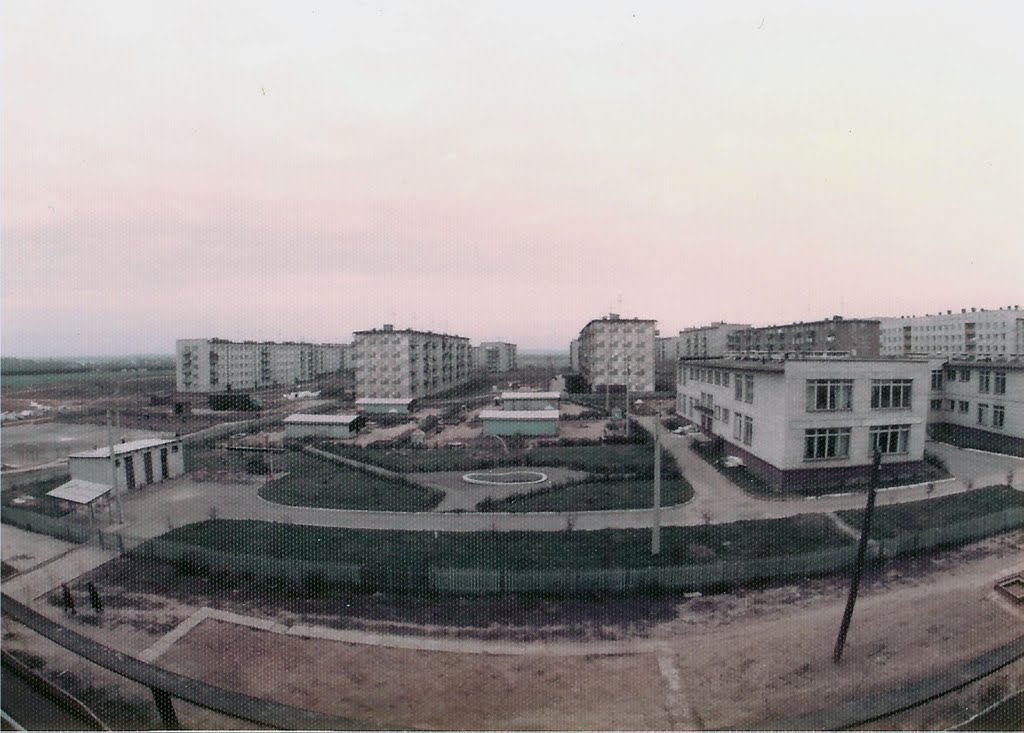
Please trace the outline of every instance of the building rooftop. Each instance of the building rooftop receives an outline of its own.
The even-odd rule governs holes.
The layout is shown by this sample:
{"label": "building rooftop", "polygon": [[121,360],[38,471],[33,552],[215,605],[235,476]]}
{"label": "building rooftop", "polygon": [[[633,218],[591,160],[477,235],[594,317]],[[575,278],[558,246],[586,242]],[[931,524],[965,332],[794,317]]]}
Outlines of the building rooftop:
{"label": "building rooftop", "polygon": [[348,425],[362,416],[354,414],[338,415],[314,414],[293,414],[283,420],[284,424],[339,424]]}
{"label": "building rooftop", "polygon": [[524,399],[545,400],[560,399],[562,393],[558,392],[539,392],[517,391],[501,392],[501,399]]}
{"label": "building rooftop", "polygon": [[111,490],[110,485],[78,479],[73,479],[47,492],[47,496],[80,504],[88,504]]}
{"label": "building rooftop", "polygon": [[515,410],[510,411],[494,410],[482,410],[479,414],[480,420],[557,420],[561,414],[559,410],[552,409],[550,410]]}
{"label": "building rooftop", "polygon": [[413,398],[369,398],[365,397],[354,400],[356,405],[407,405],[413,402]]}
{"label": "building rooftop", "polygon": [[367,329],[353,332],[353,336],[362,335],[395,334],[404,334],[451,338],[469,341],[468,337],[451,334],[405,328],[406,329],[395,329],[385,325],[381,328]]}
{"label": "building rooftop", "polygon": [[[115,456],[145,449],[173,444],[181,441],[178,439],[146,438],[127,442],[117,443],[114,446],[114,452]],[[109,445],[103,447],[71,454],[69,458],[110,458],[110,452]]]}

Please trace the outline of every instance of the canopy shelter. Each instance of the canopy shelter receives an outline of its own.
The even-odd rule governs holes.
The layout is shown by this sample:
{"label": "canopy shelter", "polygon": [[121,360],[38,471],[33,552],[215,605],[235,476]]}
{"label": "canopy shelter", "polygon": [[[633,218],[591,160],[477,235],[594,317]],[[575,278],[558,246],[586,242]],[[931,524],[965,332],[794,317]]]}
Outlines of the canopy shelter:
{"label": "canopy shelter", "polygon": [[74,478],[50,491],[46,495],[58,500],[89,507],[90,524],[94,519],[94,508],[95,502],[105,495],[109,494],[111,488],[110,485]]}

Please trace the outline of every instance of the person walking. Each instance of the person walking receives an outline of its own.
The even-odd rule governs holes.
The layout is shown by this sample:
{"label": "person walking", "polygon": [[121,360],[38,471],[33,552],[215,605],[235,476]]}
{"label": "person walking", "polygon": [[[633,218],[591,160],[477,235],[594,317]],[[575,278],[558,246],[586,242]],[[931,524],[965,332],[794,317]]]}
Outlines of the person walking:
{"label": "person walking", "polygon": [[66,583],[62,583],[62,594],[64,609],[66,614],[74,615],[76,614],[75,603],[74,599],[70,590]]}
{"label": "person walking", "polygon": [[88,582],[87,587],[90,603],[95,613],[100,614],[103,609],[103,604],[97,590],[92,582]]}

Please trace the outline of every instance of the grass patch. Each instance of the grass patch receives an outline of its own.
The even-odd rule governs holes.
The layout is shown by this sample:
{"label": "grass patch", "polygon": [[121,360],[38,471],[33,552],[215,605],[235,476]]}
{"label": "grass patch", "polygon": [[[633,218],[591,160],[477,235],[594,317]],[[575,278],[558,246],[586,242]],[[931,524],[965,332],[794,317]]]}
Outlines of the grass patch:
{"label": "grass patch", "polygon": [[[902,534],[946,526],[954,522],[977,518],[1011,508],[1024,506],[1024,494],[1008,486],[991,486],[969,492],[876,508],[872,519],[871,536],[875,538],[887,538]],[[843,521],[857,529],[862,528],[864,510],[848,510],[837,512]]]}
{"label": "grass patch", "polygon": [[328,508],[397,511],[428,511],[436,507],[444,497],[443,492],[427,489],[405,481],[389,479],[341,466],[333,462],[303,453],[287,453],[275,462],[275,471],[288,471],[286,476],[267,483],[258,492],[262,498],[284,505]]}
{"label": "grass patch", "polygon": [[[546,486],[500,499],[484,499],[476,505],[476,510],[484,512],[560,512],[650,508],[653,504],[653,479],[618,481],[587,481],[565,485]],[[694,496],[692,488],[685,479],[667,479],[662,482],[661,502],[665,506],[684,503]]]}
{"label": "grass patch", "polygon": [[163,539],[233,553],[400,568],[449,567],[492,569],[577,569],[692,564],[722,560],[759,558],[829,549],[852,544],[853,539],[840,532],[827,518],[819,515],[802,515],[783,519],[685,527],[667,527],[662,530],[662,552],[657,558],[650,555],[650,531],[645,529],[545,532],[428,532],[348,529],[296,525],[245,520],[210,520],[181,527],[163,535]]}
{"label": "grass patch", "polygon": [[[70,513],[71,509],[61,507],[59,503],[46,495],[50,491],[66,483],[69,479],[66,477],[50,479],[31,484],[8,488],[4,488],[0,494],[0,505],[20,509],[51,517],[61,517]],[[14,503],[15,498],[30,497],[30,501],[26,503]]]}
{"label": "grass patch", "polygon": [[348,446],[329,445],[321,448],[345,458],[381,467],[395,472],[404,473],[481,470],[504,465],[513,465],[517,460],[508,456],[506,460],[480,455],[468,448],[394,448],[390,449]]}

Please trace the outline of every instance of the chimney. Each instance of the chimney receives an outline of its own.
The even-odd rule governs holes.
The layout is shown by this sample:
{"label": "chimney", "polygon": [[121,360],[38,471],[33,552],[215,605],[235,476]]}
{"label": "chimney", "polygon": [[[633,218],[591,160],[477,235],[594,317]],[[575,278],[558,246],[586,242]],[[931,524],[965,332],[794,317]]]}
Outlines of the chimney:
{"label": "chimney", "polygon": [[383,327],[383,331],[388,332],[389,332],[393,331],[393,324],[384,324]]}

